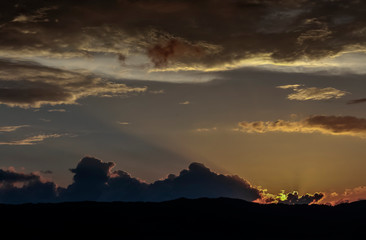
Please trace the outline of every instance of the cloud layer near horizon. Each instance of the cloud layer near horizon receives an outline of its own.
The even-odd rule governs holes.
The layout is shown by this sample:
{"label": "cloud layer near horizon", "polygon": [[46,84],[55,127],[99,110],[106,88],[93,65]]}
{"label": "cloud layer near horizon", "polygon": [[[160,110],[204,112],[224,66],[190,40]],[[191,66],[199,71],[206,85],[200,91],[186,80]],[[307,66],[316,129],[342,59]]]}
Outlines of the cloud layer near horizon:
{"label": "cloud layer near horizon", "polygon": [[244,121],[239,123],[239,131],[250,133],[284,132],[291,133],[319,133],[331,135],[341,135],[354,136],[364,138],[366,137],[366,119],[349,116],[327,116],[315,115],[299,121],[288,121],[284,120],[270,121],[258,121],[250,122]]}
{"label": "cloud layer near horizon", "polygon": [[[55,183],[44,181],[39,175],[18,173],[12,171],[0,170],[0,202],[5,203],[40,202],[77,201],[161,201],[170,200],[183,197],[190,198],[211,197],[209,198],[225,197],[243,199],[248,201],[252,201],[261,197],[259,190],[252,186],[245,180],[237,176],[227,176],[215,173],[200,163],[192,163],[187,170],[182,170],[178,176],[171,174],[165,179],[148,184],[138,179],[132,177],[127,173],[121,170],[113,171],[114,163],[110,162],[106,162],[90,157],[84,157],[71,172],[75,174],[73,178],[74,182],[66,188],[57,187]],[[39,194],[38,199],[35,195]]]}
{"label": "cloud layer near horizon", "polygon": [[132,177],[127,173],[121,170],[113,171],[114,163],[110,162],[103,162],[95,158],[89,157],[84,157],[78,164],[76,168],[69,170],[74,173],[73,182],[66,188],[58,187],[55,183],[45,180],[39,175],[34,173],[28,174],[22,173],[18,173],[13,170],[0,170],[0,203],[48,202],[73,201],[163,201],[181,198],[199,198],[206,197],[211,198],[226,197],[266,203],[275,203],[280,202],[290,204],[309,204],[319,201],[323,195],[290,196],[286,201],[282,198],[274,197],[269,198],[267,194],[261,190],[253,186],[247,181],[237,176],[224,175],[215,173],[200,163],[193,163],[189,165],[188,169],[182,170],[178,176],[171,174],[166,178],[149,184]]}
{"label": "cloud layer near horizon", "polygon": [[[0,203],[26,203],[76,201],[166,201],[184,197],[192,199],[206,197],[211,198],[226,197],[246,200],[264,204],[276,203],[291,204],[326,204],[333,205],[366,199],[366,186],[361,186],[351,189],[346,189],[344,193],[319,193],[300,195],[295,191],[287,193],[283,191],[277,195],[272,194],[254,186],[244,179],[237,176],[224,175],[215,173],[200,163],[191,163],[188,168],[181,171],[178,175],[170,174],[165,178],[149,184],[131,176],[122,170],[112,170],[116,165],[112,162],[105,162],[92,157],[83,157],[75,168],[69,170],[74,174],[73,183],[65,188],[59,187],[53,182],[47,180],[37,173],[28,173],[16,172],[13,168],[5,169],[0,169]],[[53,172],[43,171],[45,175]]]}

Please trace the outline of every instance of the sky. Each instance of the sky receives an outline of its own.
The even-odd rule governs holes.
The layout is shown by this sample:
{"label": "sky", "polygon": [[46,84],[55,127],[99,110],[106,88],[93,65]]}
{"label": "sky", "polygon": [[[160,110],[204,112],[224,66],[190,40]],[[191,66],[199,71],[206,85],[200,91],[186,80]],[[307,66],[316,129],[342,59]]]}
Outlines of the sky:
{"label": "sky", "polygon": [[297,203],[336,203],[366,199],[365,163],[366,121],[365,63],[366,59],[366,3],[358,0],[292,0],[232,0],[228,1],[208,0],[199,1],[181,0],[106,0],[102,1],[40,0],[29,1],[14,0],[0,2],[0,202],[14,203],[23,202],[82,200],[138,200],[161,201],[178,197],[225,196],[263,203],[274,202]]}

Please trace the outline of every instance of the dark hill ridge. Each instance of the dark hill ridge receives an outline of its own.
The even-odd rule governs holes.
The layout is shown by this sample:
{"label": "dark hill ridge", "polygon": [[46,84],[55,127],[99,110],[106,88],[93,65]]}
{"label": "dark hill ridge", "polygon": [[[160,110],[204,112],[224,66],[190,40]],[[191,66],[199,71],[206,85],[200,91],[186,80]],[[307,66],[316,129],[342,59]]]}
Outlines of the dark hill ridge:
{"label": "dark hill ridge", "polygon": [[334,207],[322,205],[288,205],[280,204],[262,205],[241,200],[224,198],[211,199],[203,198],[201,199],[179,199],[171,201],[156,203],[146,202],[77,202],[42,204],[0,205],[0,225],[3,230],[12,231],[15,235],[40,236],[73,236],[78,233],[87,236],[115,236],[120,238],[146,236],[150,237],[159,236],[181,237],[186,236],[243,236],[238,239],[354,239],[360,235],[364,237],[364,230],[366,226],[366,200],[347,204],[342,204]]}

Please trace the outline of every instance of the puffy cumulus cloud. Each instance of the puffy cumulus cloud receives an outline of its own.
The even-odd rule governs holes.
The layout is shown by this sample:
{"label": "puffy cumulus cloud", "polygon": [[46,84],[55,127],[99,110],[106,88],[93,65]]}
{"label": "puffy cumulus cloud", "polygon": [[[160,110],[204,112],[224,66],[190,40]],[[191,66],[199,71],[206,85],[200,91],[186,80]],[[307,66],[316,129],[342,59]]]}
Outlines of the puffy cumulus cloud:
{"label": "puffy cumulus cloud", "polygon": [[35,180],[40,180],[40,176],[33,174],[29,174],[19,173],[13,170],[6,170],[0,169],[0,183],[10,183],[21,182],[25,182]]}
{"label": "puffy cumulus cloud", "polygon": [[7,203],[11,204],[18,203],[32,203],[49,202],[53,202],[57,201],[58,188],[53,182],[31,181],[21,186],[23,187],[18,187],[10,185],[4,185],[0,187],[0,203]]}
{"label": "puffy cumulus cloud", "polygon": [[[75,168],[69,170],[74,174],[73,183],[66,188],[59,188],[56,184],[42,180],[40,176],[36,174],[23,174],[4,170],[0,171],[0,202],[13,203],[27,202],[62,201],[159,201],[170,200],[183,197],[192,198],[211,197],[209,198],[224,197],[237,198],[252,201],[261,197],[260,190],[254,187],[247,181],[237,176],[231,176],[219,174],[213,172],[202,164],[198,163],[194,163],[190,164],[188,169],[182,170],[178,176],[171,174],[166,178],[149,184],[131,176],[126,172],[119,170],[113,171],[114,163],[110,162],[104,162],[98,159],[91,157],[84,157]],[[21,186],[15,186],[17,182],[22,182]]]}
{"label": "puffy cumulus cloud", "polygon": [[4,54],[35,55],[68,57],[79,56],[90,56],[96,53],[110,53],[120,56],[121,61],[126,61],[132,54],[143,53],[150,58],[155,67],[179,66],[196,67],[200,65],[204,67],[233,63],[260,55],[264,55],[275,62],[295,61],[301,59],[317,59],[352,50],[364,51],[366,38],[364,33],[366,19],[363,11],[366,5],[365,1],[332,1],[328,0],[316,1],[301,0],[289,1],[251,0],[229,1],[217,1],[213,0],[195,1],[175,0],[171,1],[163,0],[152,1],[148,0],[129,1],[131,0],[81,1],[62,0],[48,1],[35,0],[31,2],[17,0],[13,1],[3,1],[0,6],[0,35],[0,52]]}
{"label": "puffy cumulus cloud", "polygon": [[71,170],[75,174],[74,181],[62,194],[62,198],[69,201],[91,200],[106,201],[161,201],[170,200],[183,197],[189,198],[212,197],[229,197],[242,199],[252,201],[260,197],[258,190],[250,185],[247,181],[236,176],[228,176],[217,174],[213,172],[202,164],[194,163],[190,165],[188,170],[184,170],[177,176],[171,174],[165,179],[149,184],[132,177],[127,173],[123,171],[111,171],[115,164],[111,162],[106,163],[94,158],[86,157],[81,160],[76,168]]}
{"label": "puffy cumulus cloud", "polygon": [[276,88],[287,89],[291,89],[295,92],[290,94],[289,94],[287,98],[291,100],[297,100],[301,101],[310,100],[326,100],[336,98],[340,98],[347,94],[348,94],[348,92],[340,90],[330,87],[323,88],[311,87],[306,88],[301,85],[297,84],[293,84],[295,85],[287,85],[279,86]]}
{"label": "puffy cumulus cloud", "polygon": [[57,201],[57,197],[59,189],[55,183],[43,180],[41,176],[34,173],[29,174],[16,172],[15,170],[6,170],[0,169],[0,203],[9,203],[14,204],[14,203],[37,202],[52,202]]}
{"label": "puffy cumulus cloud", "polygon": [[261,194],[263,196],[259,199],[255,200],[255,202],[260,203],[266,204],[279,203],[291,205],[300,204],[305,204],[305,205],[321,203],[319,202],[324,199],[325,194],[323,193],[316,193],[312,194],[306,193],[305,195],[301,195],[296,191],[291,192],[287,193],[283,190],[277,195],[271,194],[266,191],[268,190],[263,190]]}
{"label": "puffy cumulus cloud", "polygon": [[0,146],[1,145],[20,146],[33,145],[40,143],[47,139],[54,138],[58,138],[64,135],[60,134],[40,134],[42,135],[38,135],[29,137],[19,140],[8,141],[4,141],[0,142]]}
{"label": "puffy cumulus cloud", "polygon": [[247,200],[248,201],[252,201],[260,198],[260,192],[247,181],[237,176],[228,176],[212,172],[211,170],[200,163],[192,163],[187,170],[182,170],[178,176],[169,175],[167,179],[154,182],[149,188],[152,200],[167,200],[180,197],[193,198],[208,197],[212,198],[223,197],[227,197]]}
{"label": "puffy cumulus cloud", "polygon": [[305,205],[317,203],[319,201],[324,197],[324,194],[322,193],[306,194],[301,196],[298,194],[299,193],[295,191],[291,193],[288,193],[284,199],[279,198],[278,203],[291,204],[289,205],[300,204],[307,204]]}
{"label": "puffy cumulus cloud", "polygon": [[285,132],[290,133],[314,133],[316,132],[324,134],[333,135],[343,135],[354,136],[364,138],[366,137],[366,119],[349,116],[327,116],[315,115],[300,121],[287,121],[283,120],[271,121],[258,121],[250,122],[244,121],[239,123],[239,128],[236,130],[249,133]]}
{"label": "puffy cumulus cloud", "polygon": [[17,61],[12,61],[0,60],[0,104],[4,104],[12,107],[33,108],[38,108],[45,105],[76,104],[78,99],[90,96],[94,96],[107,97],[123,95],[134,92],[143,92],[147,89],[143,87],[135,88],[119,83],[110,81],[83,73],[78,73],[42,66],[31,62]]}
{"label": "puffy cumulus cloud", "polygon": [[64,194],[65,201],[66,200],[78,201],[83,200],[98,200],[101,194],[106,191],[108,179],[110,178],[110,170],[115,164],[111,162],[105,163],[97,159],[90,157],[85,157],[80,161],[75,169],[70,169],[71,172],[75,174],[73,178],[74,181],[73,184],[69,185]]}

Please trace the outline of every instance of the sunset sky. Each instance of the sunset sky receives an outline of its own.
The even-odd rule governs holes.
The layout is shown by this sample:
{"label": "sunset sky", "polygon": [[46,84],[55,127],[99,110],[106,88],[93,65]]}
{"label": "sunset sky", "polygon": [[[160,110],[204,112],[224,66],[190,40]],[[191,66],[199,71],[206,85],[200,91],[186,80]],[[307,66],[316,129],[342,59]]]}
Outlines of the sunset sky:
{"label": "sunset sky", "polygon": [[[297,191],[300,195],[320,193],[324,194],[323,202],[366,199],[365,157],[366,152],[366,3],[358,0],[277,0],[205,0],[201,1],[179,0],[64,0],[0,1],[0,169],[0,188],[19,187],[8,176],[24,176],[19,182],[27,184],[34,175],[43,183],[48,182],[64,188],[76,182],[81,158],[88,156],[115,164],[113,170],[122,170],[145,184],[168,178],[169,173],[177,175],[193,162],[202,163],[213,172],[228,175],[237,175],[249,183],[253,189],[259,189],[261,196]],[[113,179],[112,164],[105,167],[109,178]]]}

